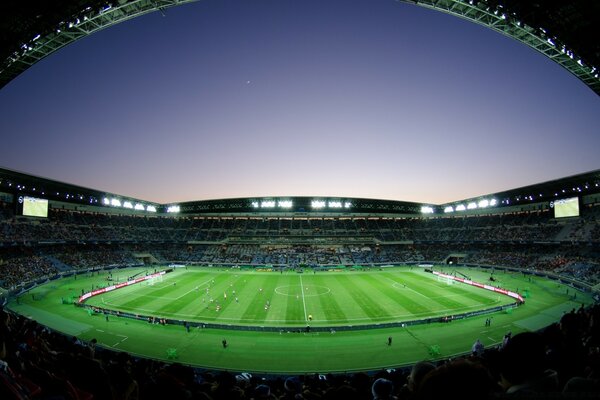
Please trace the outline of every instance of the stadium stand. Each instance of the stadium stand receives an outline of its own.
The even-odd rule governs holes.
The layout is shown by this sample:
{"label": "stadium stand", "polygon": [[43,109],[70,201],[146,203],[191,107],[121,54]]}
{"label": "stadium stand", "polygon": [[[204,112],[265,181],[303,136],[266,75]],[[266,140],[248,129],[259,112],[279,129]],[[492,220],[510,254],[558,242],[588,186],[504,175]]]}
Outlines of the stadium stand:
{"label": "stadium stand", "polygon": [[[600,202],[588,201],[577,218],[556,219],[549,208],[483,212],[466,215],[371,215],[313,216],[308,213],[301,215],[239,215],[225,211],[211,214],[152,215],[122,212],[98,207],[76,207],[58,202],[51,202],[47,218],[29,218],[18,214],[8,195],[0,199],[0,287],[16,291],[59,274],[121,266],[154,265],[172,263],[223,266],[274,266],[288,268],[321,268],[358,265],[377,266],[398,263],[455,263],[468,266],[501,267],[529,273],[541,272],[591,287],[600,284]],[[480,357],[469,356],[437,361],[418,387],[409,387],[410,367],[369,373],[292,376],[250,376],[193,368],[175,363],[166,363],[115,352],[63,335],[26,318],[4,310],[0,311],[0,397],[5,398],[131,398],[188,398],[217,399],[265,397],[287,399],[371,398],[390,389],[392,399],[429,399],[452,393],[461,398],[540,398],[541,394],[566,399],[597,395],[600,370],[599,305],[566,313],[561,320],[536,333],[536,343],[543,343],[545,352],[528,355],[535,375],[517,376],[506,372],[506,360],[525,363],[511,347],[488,347]],[[515,348],[522,338],[515,334]]]}

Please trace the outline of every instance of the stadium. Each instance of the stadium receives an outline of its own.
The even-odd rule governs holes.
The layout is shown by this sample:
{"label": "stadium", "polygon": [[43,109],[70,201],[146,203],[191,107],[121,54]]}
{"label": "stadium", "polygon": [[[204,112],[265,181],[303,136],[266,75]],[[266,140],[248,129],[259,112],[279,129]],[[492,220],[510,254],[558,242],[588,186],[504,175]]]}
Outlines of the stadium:
{"label": "stadium", "polygon": [[[554,371],[555,384],[533,388],[520,396],[595,396],[598,392],[598,306],[600,282],[600,170],[439,204],[340,196],[262,196],[160,203],[0,167],[0,295],[3,303],[1,332],[2,398],[260,398],[267,389],[272,398],[377,398],[376,390],[391,390],[396,398],[438,398],[443,393],[474,399],[511,394],[498,391],[498,379],[531,384],[531,373]],[[548,56],[599,94],[595,45],[569,30],[569,24],[551,15],[577,15],[585,28],[585,2],[547,12],[515,2],[422,1],[420,5],[475,21],[519,40]],[[23,30],[14,30],[2,48],[18,47],[4,53],[0,81],[5,85],[40,59],[84,36],[139,15],[186,3],[187,1],[60,2],[59,13],[20,10]],[[416,367],[426,361],[431,369],[420,392],[409,384]],[[551,26],[557,37],[548,38],[536,25]],[[585,62],[555,44],[571,47]],[[64,23],[64,17],[75,15],[75,23]],[[516,337],[515,351],[508,345]]]}

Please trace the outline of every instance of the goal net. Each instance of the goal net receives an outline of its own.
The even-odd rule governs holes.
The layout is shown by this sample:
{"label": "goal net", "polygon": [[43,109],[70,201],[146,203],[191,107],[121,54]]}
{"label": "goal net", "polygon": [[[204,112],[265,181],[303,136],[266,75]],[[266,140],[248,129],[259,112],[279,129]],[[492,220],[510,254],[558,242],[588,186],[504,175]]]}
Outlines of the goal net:
{"label": "goal net", "polygon": [[149,286],[153,286],[158,283],[162,283],[163,281],[163,275],[158,275],[147,280]]}
{"label": "goal net", "polygon": [[437,275],[437,278],[438,282],[442,282],[448,284],[448,285],[452,285],[454,282],[454,281],[451,277],[445,276],[443,276]]}

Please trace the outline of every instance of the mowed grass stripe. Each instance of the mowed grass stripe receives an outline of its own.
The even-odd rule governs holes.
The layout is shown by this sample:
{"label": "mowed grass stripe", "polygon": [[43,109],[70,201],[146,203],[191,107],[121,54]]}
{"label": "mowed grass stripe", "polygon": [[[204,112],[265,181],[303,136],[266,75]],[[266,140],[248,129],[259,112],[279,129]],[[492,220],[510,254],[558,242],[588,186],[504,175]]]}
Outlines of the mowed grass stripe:
{"label": "mowed grass stripe", "polygon": [[[237,276],[228,274],[223,276],[223,279],[216,280],[211,278],[205,281],[204,285],[199,286],[199,290],[192,290],[195,298],[192,303],[183,306],[179,312],[184,315],[192,315],[195,320],[205,320],[207,317],[213,319],[227,308],[234,301],[233,288],[239,278]],[[220,311],[216,311],[217,303],[221,307]],[[213,298],[213,303],[210,302],[210,298]],[[189,296],[184,297],[189,301]]]}
{"label": "mowed grass stripe", "polygon": [[479,304],[490,304],[494,302],[490,296],[483,296],[473,293],[473,290],[480,291],[484,289],[467,287],[459,283],[455,283],[450,285],[442,282],[438,282],[434,275],[422,275],[420,276],[413,276],[409,278],[412,287],[419,292],[428,297],[433,301],[437,303],[446,310],[458,310],[467,308],[471,308]]}
{"label": "mowed grass stripe", "polygon": [[295,276],[287,278],[285,285],[281,285],[280,291],[283,293],[279,295],[286,298],[285,319],[291,323],[300,323],[304,324],[306,322],[304,312],[304,306],[299,278]]}
{"label": "mowed grass stripe", "polygon": [[[190,302],[193,297],[199,297],[201,286],[205,289],[208,285],[211,289],[215,286],[227,279],[227,275],[221,274],[213,274],[205,277],[206,279],[201,281],[197,275],[186,274],[182,274],[174,277],[172,287],[172,294],[168,298],[164,298],[164,302],[157,310],[157,315],[164,316],[179,314],[186,314],[182,311]],[[199,288],[198,292],[194,289],[197,285]],[[197,308],[193,305],[192,303],[192,308]]]}
{"label": "mowed grass stripe", "polygon": [[[209,279],[216,275],[213,273],[203,273],[202,275],[186,273],[181,272],[171,275],[169,280],[165,279],[161,282],[151,286],[144,282],[109,293],[107,300],[112,308],[135,312],[136,313],[151,314],[160,317],[171,317],[182,318],[182,307],[189,306],[190,302],[194,306],[187,293],[197,285],[201,283],[200,279]],[[180,285],[173,285],[174,282]],[[122,291],[128,291],[128,293]]]}
{"label": "mowed grass stripe", "polygon": [[[431,314],[437,312],[439,308],[439,304],[431,301],[419,291],[414,289],[408,289],[411,285],[410,281],[405,288],[403,283],[398,282],[394,279],[394,275],[386,274],[381,275],[377,274],[377,277],[372,279],[379,279],[384,280],[383,287],[387,287],[389,291],[393,290],[391,294],[398,305],[398,311],[392,315],[411,319],[413,318]],[[398,283],[398,285],[393,284]]]}
{"label": "mowed grass stripe", "polygon": [[[175,275],[165,274],[162,282],[151,285],[147,282],[142,282],[132,286],[133,292],[131,297],[118,298],[113,301],[111,298],[111,303],[121,308],[128,309],[130,310],[137,307],[141,307],[147,309],[152,309],[156,310],[164,304],[164,298],[168,297],[173,299],[182,293],[173,283],[176,283],[179,276],[179,274]],[[139,288],[139,293],[134,290]],[[119,290],[117,290],[114,294],[118,294]]]}
{"label": "mowed grass stripe", "polygon": [[320,286],[328,287],[331,290],[323,295],[315,296],[319,303],[321,314],[314,313],[313,316],[316,322],[324,322],[343,323],[348,322],[348,318],[337,300],[340,298],[334,295],[342,290],[342,286],[336,287],[334,286],[335,280],[331,279],[322,279],[320,275],[316,280]]}
{"label": "mowed grass stripe", "polygon": [[265,310],[265,305],[267,300],[272,301],[277,281],[272,279],[270,275],[264,274],[266,275],[253,277],[252,280],[248,280],[252,285],[247,285],[250,290],[250,286],[254,286],[254,295],[249,297],[246,301],[248,301],[248,306],[240,318],[245,322],[253,321],[257,323],[266,321],[268,310]]}
{"label": "mowed grass stripe", "polygon": [[485,305],[493,304],[498,296],[496,293],[479,288],[456,282],[450,285],[440,282],[436,282],[432,284],[450,294],[462,295],[462,300],[466,306]]}
{"label": "mowed grass stripe", "polygon": [[355,284],[354,280],[347,276],[340,276],[339,281],[348,291],[352,293],[352,296],[356,303],[371,319],[376,320],[389,316],[385,311],[381,309],[377,302],[372,299],[371,295],[367,294],[359,285]]}
{"label": "mowed grass stripe", "polygon": [[342,312],[335,297],[331,293],[339,293],[343,288],[336,279],[330,275],[324,274],[311,274],[303,276],[304,290],[304,298],[306,305],[307,315],[313,316],[313,322],[318,323],[337,322],[336,317],[347,321],[346,314]]}
{"label": "mowed grass stripe", "polygon": [[[409,291],[402,287],[402,285],[394,280],[392,274],[384,273],[386,274],[372,274],[364,276],[363,279],[372,287],[373,291],[377,291],[381,296],[377,296],[381,301],[381,306],[388,308],[390,317],[410,317],[414,315],[430,313],[437,308],[434,304],[426,304],[427,300],[415,293]],[[394,286],[395,282],[399,285]]]}
{"label": "mowed grass stripe", "polygon": [[[449,310],[461,309],[472,305],[472,303],[466,296],[465,292],[461,291],[460,292],[454,291],[452,294],[457,296],[447,297],[448,293],[447,292],[448,288],[443,286],[437,286],[438,281],[433,280],[428,276],[423,275],[421,276],[412,276],[407,281],[407,286],[420,293],[428,299],[428,303],[432,310],[447,312]],[[452,285],[443,284],[449,287]]]}

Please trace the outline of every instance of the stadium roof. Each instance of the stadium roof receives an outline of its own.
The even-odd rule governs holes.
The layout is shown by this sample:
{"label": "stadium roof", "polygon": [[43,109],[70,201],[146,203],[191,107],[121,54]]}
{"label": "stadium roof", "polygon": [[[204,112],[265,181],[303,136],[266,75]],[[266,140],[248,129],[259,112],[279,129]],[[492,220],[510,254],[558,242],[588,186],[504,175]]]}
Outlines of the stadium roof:
{"label": "stadium roof", "polygon": [[49,200],[83,206],[95,206],[131,212],[147,212],[149,207],[161,214],[172,212],[183,214],[234,214],[307,215],[311,214],[326,215],[362,214],[377,215],[389,214],[402,215],[411,215],[430,212],[439,215],[448,207],[452,207],[454,211],[458,205],[478,204],[475,208],[500,207],[545,203],[564,198],[600,194],[600,170],[598,170],[501,192],[489,194],[445,204],[433,204],[388,200],[336,197],[267,197],[203,200],[174,204],[159,204],[139,199],[61,182],[20,172],[0,168],[0,192],[14,197],[8,201],[13,201],[19,196],[28,196],[45,198]]}
{"label": "stadium roof", "polygon": [[[587,0],[535,0],[531,1],[513,0],[402,0],[405,2],[451,14],[488,27],[522,42],[545,55],[562,66],[580,79],[594,91],[600,95],[600,80],[597,69],[600,65],[600,43],[597,39],[600,25],[600,2]],[[169,7],[192,2],[197,0],[8,0],[0,2],[0,89],[22,72],[41,59],[78,39],[115,24],[150,12],[161,11]]]}

